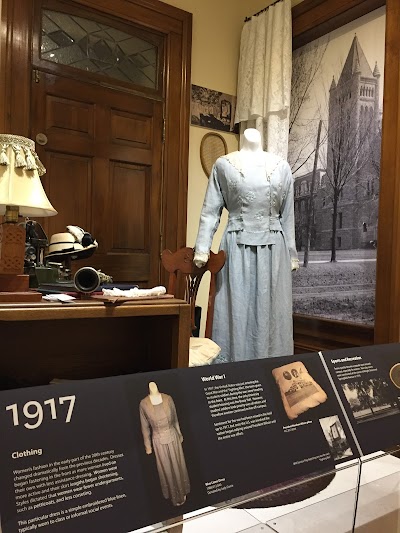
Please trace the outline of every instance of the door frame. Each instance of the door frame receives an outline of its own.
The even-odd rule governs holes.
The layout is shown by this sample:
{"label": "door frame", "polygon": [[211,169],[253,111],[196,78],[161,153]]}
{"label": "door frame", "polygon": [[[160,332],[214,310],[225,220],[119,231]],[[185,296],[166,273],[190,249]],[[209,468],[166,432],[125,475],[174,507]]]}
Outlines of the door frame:
{"label": "door frame", "polygon": [[[166,248],[175,250],[185,245],[186,240],[188,170],[191,70],[192,14],[156,0],[71,0],[71,5],[84,8],[94,9],[103,13],[119,17],[165,35],[165,95],[164,116],[165,120],[164,135],[162,190],[162,210],[160,234],[160,251]],[[0,77],[0,125],[1,131],[29,137],[31,128],[31,92],[32,74],[31,61],[32,27],[34,19],[34,0],[2,0],[1,11],[0,46],[0,71],[7,74]],[[162,272],[161,282],[166,279]]]}

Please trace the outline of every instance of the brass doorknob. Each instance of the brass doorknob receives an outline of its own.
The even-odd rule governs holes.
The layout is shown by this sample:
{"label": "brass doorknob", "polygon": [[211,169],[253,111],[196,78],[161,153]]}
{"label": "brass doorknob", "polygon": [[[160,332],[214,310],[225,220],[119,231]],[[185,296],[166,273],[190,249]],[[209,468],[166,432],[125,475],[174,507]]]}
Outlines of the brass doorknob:
{"label": "brass doorknob", "polygon": [[38,144],[43,146],[47,144],[48,140],[47,136],[43,133],[38,133],[36,136],[36,141]]}

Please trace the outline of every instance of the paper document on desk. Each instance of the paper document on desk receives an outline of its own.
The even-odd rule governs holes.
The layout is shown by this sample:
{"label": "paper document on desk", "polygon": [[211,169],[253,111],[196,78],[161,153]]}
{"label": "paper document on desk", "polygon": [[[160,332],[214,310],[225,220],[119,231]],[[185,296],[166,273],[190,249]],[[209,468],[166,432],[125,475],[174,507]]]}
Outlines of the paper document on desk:
{"label": "paper document on desk", "polygon": [[55,302],[59,301],[62,302],[67,302],[77,299],[74,297],[66,294],[60,293],[62,294],[52,294],[44,295],[43,298],[45,300]]}

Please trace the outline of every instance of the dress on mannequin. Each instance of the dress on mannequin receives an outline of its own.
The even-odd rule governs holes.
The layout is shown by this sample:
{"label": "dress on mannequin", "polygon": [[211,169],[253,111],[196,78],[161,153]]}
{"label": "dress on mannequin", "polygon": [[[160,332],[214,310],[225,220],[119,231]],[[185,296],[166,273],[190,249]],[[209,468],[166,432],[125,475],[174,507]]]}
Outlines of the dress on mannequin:
{"label": "dress on mannequin", "polygon": [[221,348],[221,353],[216,362],[227,362],[293,354],[292,287],[291,271],[298,268],[298,259],[295,244],[293,179],[288,163],[276,155],[262,151],[260,132],[254,129],[247,129],[244,134],[243,149],[218,158],[212,170],[201,214],[198,234],[195,246],[195,262],[198,266],[207,260],[214,235],[219,223],[223,207],[229,211],[229,220],[219,247],[227,252],[226,264],[217,276],[217,285],[212,338]]}
{"label": "dress on mannequin", "polygon": [[183,437],[181,432],[174,402],[171,396],[159,392],[156,384],[152,381],[149,385],[149,394],[140,403],[140,416],[142,433],[146,452],[149,456],[154,450],[162,492],[165,499],[170,499],[174,506],[182,505],[186,501],[186,497],[190,490],[190,483],[182,445]]}

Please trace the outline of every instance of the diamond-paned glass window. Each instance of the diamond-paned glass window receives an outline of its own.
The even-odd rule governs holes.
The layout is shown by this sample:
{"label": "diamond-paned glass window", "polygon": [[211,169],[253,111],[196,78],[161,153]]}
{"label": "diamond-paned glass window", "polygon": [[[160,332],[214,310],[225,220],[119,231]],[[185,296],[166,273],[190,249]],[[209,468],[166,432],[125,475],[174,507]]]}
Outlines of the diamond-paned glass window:
{"label": "diamond-paned glass window", "polygon": [[156,45],[136,36],[128,34],[118,29],[87,19],[77,16],[49,10],[42,10],[41,48],[41,59],[80,69],[89,72],[96,73],[127,82],[153,89],[157,89],[158,83],[157,75],[158,69],[158,49]]}

